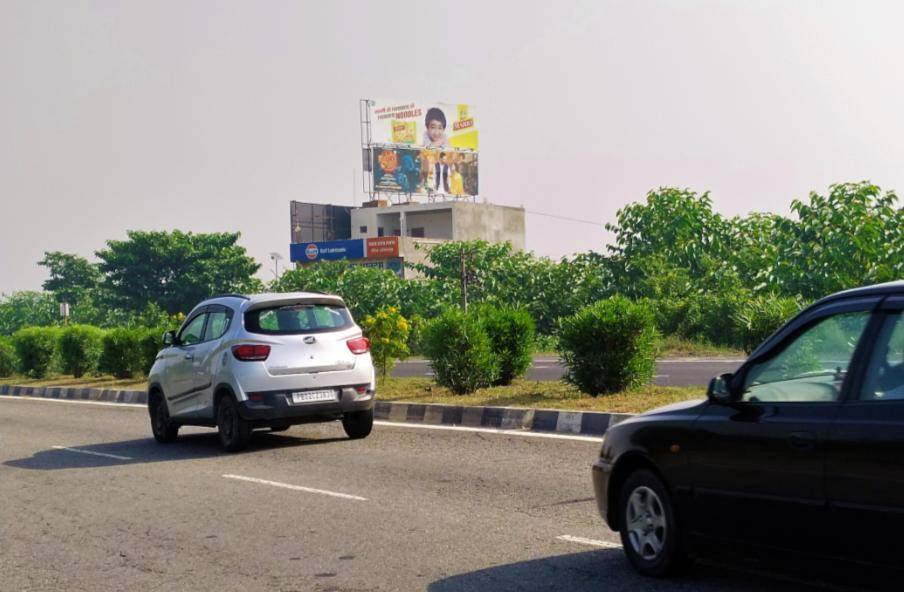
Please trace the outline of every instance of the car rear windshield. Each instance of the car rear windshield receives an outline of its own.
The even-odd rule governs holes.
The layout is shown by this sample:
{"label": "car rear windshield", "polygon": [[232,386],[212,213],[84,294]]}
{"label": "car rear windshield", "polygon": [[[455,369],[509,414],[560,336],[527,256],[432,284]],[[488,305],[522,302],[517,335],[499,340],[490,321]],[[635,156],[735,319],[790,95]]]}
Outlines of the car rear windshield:
{"label": "car rear windshield", "polygon": [[345,328],[352,324],[350,315],[346,307],[326,304],[304,303],[257,309],[245,313],[245,328],[250,332],[275,335],[297,334],[333,331]]}

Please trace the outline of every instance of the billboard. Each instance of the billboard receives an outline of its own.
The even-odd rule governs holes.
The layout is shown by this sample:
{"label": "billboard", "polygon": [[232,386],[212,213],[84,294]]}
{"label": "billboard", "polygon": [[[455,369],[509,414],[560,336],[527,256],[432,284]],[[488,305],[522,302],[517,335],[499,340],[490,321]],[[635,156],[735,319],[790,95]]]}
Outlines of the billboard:
{"label": "billboard", "polygon": [[466,104],[451,104],[419,100],[413,101],[372,100],[368,102],[371,131],[371,143],[376,144],[405,145],[431,148],[478,151],[478,122],[475,106]]}
{"label": "billboard", "polygon": [[325,260],[356,259],[364,258],[364,241],[360,239],[344,240],[290,244],[290,260],[294,262],[312,262]]}
{"label": "billboard", "polygon": [[367,258],[395,257],[399,257],[399,237],[395,236],[388,237],[366,238],[366,254]]}
{"label": "billboard", "polygon": [[422,148],[398,148],[383,146],[373,147],[373,190],[379,192],[431,195],[435,194],[461,197],[478,195],[478,153]]}

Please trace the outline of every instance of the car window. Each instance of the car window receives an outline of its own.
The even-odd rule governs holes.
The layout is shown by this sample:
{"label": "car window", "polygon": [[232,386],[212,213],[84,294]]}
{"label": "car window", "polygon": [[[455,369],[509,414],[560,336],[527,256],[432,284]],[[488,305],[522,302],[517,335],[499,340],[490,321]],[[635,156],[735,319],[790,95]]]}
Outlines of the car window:
{"label": "car window", "polygon": [[208,341],[218,339],[225,333],[228,328],[230,319],[228,313],[224,311],[217,310],[208,314],[208,320],[204,341]]}
{"label": "car window", "polygon": [[866,372],[860,398],[867,401],[904,400],[904,316],[901,312],[886,316],[881,329]]}
{"label": "car window", "polygon": [[202,341],[202,333],[204,326],[204,322],[207,315],[205,314],[200,314],[189,322],[182,330],[179,335],[179,340],[182,345],[191,345]]}
{"label": "car window", "polygon": [[751,366],[745,378],[742,400],[754,402],[831,402],[839,399],[843,382],[858,342],[869,320],[870,312],[864,311],[839,314],[825,318],[807,328],[789,343],[775,356],[761,363]]}
{"label": "car window", "polygon": [[252,332],[271,334],[290,334],[327,331],[341,329],[351,325],[351,318],[346,307],[321,304],[297,304],[291,305],[253,310],[246,313],[245,318],[246,329]]}

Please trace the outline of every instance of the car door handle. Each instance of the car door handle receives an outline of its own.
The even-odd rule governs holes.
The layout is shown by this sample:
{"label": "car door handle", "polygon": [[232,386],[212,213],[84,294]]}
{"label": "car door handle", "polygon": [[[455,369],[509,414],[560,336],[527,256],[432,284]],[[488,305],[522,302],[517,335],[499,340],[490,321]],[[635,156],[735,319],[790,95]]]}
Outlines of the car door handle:
{"label": "car door handle", "polygon": [[789,435],[789,443],[791,447],[796,450],[813,450],[816,446],[816,435],[810,432],[795,432]]}
{"label": "car door handle", "polygon": [[189,353],[187,353],[184,355],[184,359],[189,360],[193,360],[194,358],[193,354]]}

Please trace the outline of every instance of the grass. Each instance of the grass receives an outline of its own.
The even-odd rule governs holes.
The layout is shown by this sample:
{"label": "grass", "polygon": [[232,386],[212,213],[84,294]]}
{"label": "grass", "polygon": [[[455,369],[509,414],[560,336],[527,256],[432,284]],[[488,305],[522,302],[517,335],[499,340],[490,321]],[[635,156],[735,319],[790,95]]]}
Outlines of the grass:
{"label": "grass", "polygon": [[703,342],[694,341],[676,336],[667,336],[661,341],[657,357],[662,358],[707,357],[746,358],[747,354],[742,351],[722,346],[718,346]]}
{"label": "grass", "polygon": [[667,387],[650,385],[633,390],[595,397],[581,393],[573,387],[561,381],[532,381],[520,379],[507,386],[485,388],[468,395],[456,395],[427,378],[414,377],[410,378],[389,378],[379,381],[377,391],[379,400],[418,403],[431,403],[474,406],[501,406],[629,413],[638,413],[670,403],[705,398],[705,387]]}
{"label": "grass", "polygon": [[[388,378],[378,383],[378,400],[419,403],[433,403],[472,406],[500,406],[611,412],[622,413],[637,413],[671,403],[705,397],[705,387],[666,387],[650,385],[635,390],[594,397],[581,393],[571,386],[561,381],[532,381],[520,379],[507,386],[485,388],[468,395],[454,395],[447,389],[438,385],[429,378],[413,377],[409,378]],[[116,379],[112,377],[85,377],[78,379],[63,375],[57,375],[48,378],[36,379],[21,377],[0,378],[0,384],[12,384],[20,386],[51,387],[113,388],[127,390],[144,390],[147,384],[146,379]]]}
{"label": "grass", "polygon": [[54,375],[38,379],[19,376],[0,378],[0,385],[9,384],[19,386],[46,387],[73,387],[130,390],[145,390],[147,386],[147,378],[141,378],[117,379],[111,376],[88,376],[77,379],[67,375]]}

